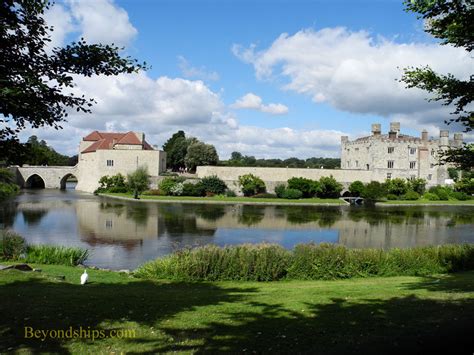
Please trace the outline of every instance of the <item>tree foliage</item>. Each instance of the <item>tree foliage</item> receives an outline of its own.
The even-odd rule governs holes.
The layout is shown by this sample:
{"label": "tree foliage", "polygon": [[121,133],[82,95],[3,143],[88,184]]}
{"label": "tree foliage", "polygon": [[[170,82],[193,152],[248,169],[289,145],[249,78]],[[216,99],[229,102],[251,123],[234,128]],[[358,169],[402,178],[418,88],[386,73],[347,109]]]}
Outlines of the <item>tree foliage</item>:
{"label": "tree foliage", "polygon": [[44,12],[50,5],[48,1],[26,0],[5,0],[0,3],[0,139],[3,149],[6,144],[14,145],[18,143],[17,134],[26,127],[38,128],[44,126],[50,126],[59,129],[71,110],[87,113],[91,112],[90,107],[94,104],[94,99],[76,95],[70,90],[74,86],[74,75],[80,75],[90,77],[96,75],[116,75],[122,73],[131,73],[144,68],[146,64],[138,64],[136,60],[119,55],[121,49],[113,45],[88,44],[82,39],[64,47],[48,48],[50,41],[50,34],[53,28],[45,23]]}
{"label": "tree foliage", "polygon": [[[440,40],[443,45],[450,44],[456,47],[461,47],[470,53],[474,48],[474,7],[471,0],[407,0],[405,3],[407,11],[418,13],[420,18],[426,22],[425,31]],[[402,78],[409,88],[419,88],[435,94],[430,100],[440,101],[445,105],[454,105],[453,113],[457,117],[446,120],[446,123],[459,122],[464,125],[466,131],[471,131],[474,127],[474,114],[471,103],[474,99],[474,75],[470,75],[469,79],[465,80],[456,78],[451,74],[439,74],[433,71],[429,66],[419,68],[407,68]]]}
{"label": "tree foliage", "polygon": [[219,159],[217,152],[214,146],[209,144],[206,144],[200,141],[196,140],[194,142],[190,143],[187,149],[187,153],[185,158],[185,162],[186,166],[190,172],[195,172],[197,165],[215,165],[218,163]]}
{"label": "tree foliage", "polygon": [[150,181],[147,168],[143,167],[139,167],[134,172],[127,175],[127,184],[130,190],[134,192],[136,196],[137,195],[148,189],[150,182]]}
{"label": "tree foliage", "polygon": [[229,160],[220,162],[221,165],[230,166],[244,166],[267,167],[278,167],[301,168],[319,168],[323,167],[329,169],[335,169],[340,167],[340,158],[318,158],[314,157],[305,159],[301,159],[294,157],[286,159],[280,159],[276,158],[270,159],[257,159],[253,156],[242,155],[239,151],[235,151],[231,153],[231,157]]}

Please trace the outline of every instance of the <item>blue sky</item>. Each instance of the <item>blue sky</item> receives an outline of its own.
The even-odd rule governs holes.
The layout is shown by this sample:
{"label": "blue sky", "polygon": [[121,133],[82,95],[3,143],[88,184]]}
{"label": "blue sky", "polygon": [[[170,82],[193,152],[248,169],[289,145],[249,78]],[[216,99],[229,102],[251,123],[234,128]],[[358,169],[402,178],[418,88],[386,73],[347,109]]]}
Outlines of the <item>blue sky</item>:
{"label": "blue sky", "polygon": [[449,108],[425,101],[429,94],[416,90],[407,90],[398,82],[403,66],[428,64],[441,72],[451,72],[465,78],[472,70],[472,62],[465,51],[446,46],[440,46],[423,31],[423,23],[413,14],[404,12],[402,1],[388,0],[344,1],[276,0],[236,1],[226,0],[166,0],[64,0],[56,3],[45,16],[48,23],[54,25],[53,45],[61,45],[82,36],[89,42],[114,42],[126,47],[124,52],[152,66],[146,73],[129,77],[77,79],[76,91],[96,98],[98,102],[92,115],[71,114],[71,118],[60,132],[47,129],[25,132],[24,137],[33,132],[46,140],[60,152],[75,154],[80,137],[92,130],[143,130],[151,144],[161,146],[172,133],[180,129],[216,146],[221,157],[225,159],[235,150],[259,157],[285,157],[339,156],[339,136],[348,135],[354,138],[369,132],[371,123],[380,122],[385,131],[392,120],[401,121],[403,132],[416,135],[425,127],[435,137],[449,113]]}

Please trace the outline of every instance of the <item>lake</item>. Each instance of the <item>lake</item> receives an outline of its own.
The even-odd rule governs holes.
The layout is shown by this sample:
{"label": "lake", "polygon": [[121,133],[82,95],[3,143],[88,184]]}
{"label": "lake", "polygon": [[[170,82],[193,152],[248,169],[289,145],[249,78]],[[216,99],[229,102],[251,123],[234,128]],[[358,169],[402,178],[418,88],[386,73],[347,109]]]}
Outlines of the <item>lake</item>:
{"label": "lake", "polygon": [[211,243],[221,246],[234,244],[267,242],[280,244],[288,249],[299,243],[316,242],[340,243],[350,248],[399,248],[450,243],[474,243],[474,207],[447,206],[413,207],[378,207],[374,208],[341,206],[270,206],[152,203],[119,200],[68,190],[25,190],[17,197],[0,204],[0,228],[9,228],[24,236],[28,243],[74,246],[90,249],[91,255],[86,264],[109,269],[134,269],[141,264],[184,247],[192,247]]}

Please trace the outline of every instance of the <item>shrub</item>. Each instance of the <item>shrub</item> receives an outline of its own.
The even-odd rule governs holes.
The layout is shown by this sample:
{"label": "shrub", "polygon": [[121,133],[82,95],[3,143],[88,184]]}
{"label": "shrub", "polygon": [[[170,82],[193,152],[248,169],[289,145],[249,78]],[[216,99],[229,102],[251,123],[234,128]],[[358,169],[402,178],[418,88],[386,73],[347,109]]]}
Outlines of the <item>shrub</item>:
{"label": "shrub", "polygon": [[450,195],[453,191],[447,187],[438,186],[434,186],[429,189],[429,192],[432,193],[436,194],[438,196],[439,200],[449,200]]}
{"label": "shrub", "polygon": [[469,195],[474,195],[474,178],[463,178],[455,184],[455,190],[461,192],[463,192]]}
{"label": "shrub", "polygon": [[171,190],[174,185],[178,183],[184,182],[185,179],[181,177],[165,177],[159,184],[159,190],[165,195],[170,195],[172,194]]}
{"label": "shrub", "polygon": [[395,178],[393,179],[387,179],[385,183],[387,193],[389,194],[393,194],[397,196],[400,196],[404,194],[408,191],[408,186],[407,181],[401,178]]}
{"label": "shrub", "polygon": [[278,198],[283,198],[283,193],[285,192],[286,188],[287,187],[283,184],[280,184],[276,186],[274,190]]}
{"label": "shrub", "polygon": [[81,264],[88,258],[89,252],[85,249],[73,247],[68,247],[44,245],[31,245],[27,247],[27,251],[25,259],[25,262],[44,264],[51,264],[73,266]]}
{"label": "shrub", "polygon": [[423,195],[423,198],[431,201],[439,201],[439,199],[438,195],[437,195],[433,193],[428,192]]}
{"label": "shrub", "polygon": [[235,197],[237,196],[235,192],[232,190],[228,190],[230,189],[226,190],[225,195],[225,196],[230,197]]}
{"label": "shrub", "polygon": [[6,168],[0,168],[0,183],[13,184],[15,181],[15,176],[13,172]]}
{"label": "shrub", "polygon": [[180,182],[173,185],[170,190],[171,195],[175,196],[179,196],[183,195],[183,191],[184,187],[183,188],[183,183]]}
{"label": "shrub", "polygon": [[421,195],[423,195],[426,189],[426,180],[425,180],[421,178],[417,178],[409,180],[408,185],[409,188],[414,191]]}
{"label": "shrub", "polygon": [[367,184],[365,190],[362,195],[362,197],[368,200],[372,201],[376,201],[380,199],[386,195],[386,190],[384,184],[382,184],[376,181],[371,181],[371,182]]}
{"label": "shrub", "polygon": [[298,199],[302,198],[303,195],[301,191],[300,190],[287,188],[282,195],[282,198],[287,199]]}
{"label": "shrub", "polygon": [[143,195],[156,196],[161,196],[164,194],[158,189],[149,189],[151,190],[147,190],[142,193]]}
{"label": "shrub", "polygon": [[414,191],[408,190],[402,197],[403,200],[418,200],[420,198],[420,194]]}
{"label": "shrub", "polygon": [[251,196],[259,193],[263,193],[266,192],[266,188],[265,184],[262,179],[252,174],[248,174],[240,176],[239,175],[238,181],[244,196]]}
{"label": "shrub", "polygon": [[147,168],[145,167],[139,167],[133,172],[127,175],[127,184],[129,188],[135,195],[139,195],[149,187],[150,181]]}
{"label": "shrub", "polygon": [[201,197],[205,195],[205,192],[204,187],[200,182],[193,184],[194,183],[185,182],[187,183],[183,183],[183,188],[182,195],[185,196],[190,196]]}
{"label": "shrub", "polygon": [[387,197],[386,195],[387,200],[398,200],[398,196],[393,194],[387,194]]}
{"label": "shrub", "polygon": [[6,198],[14,196],[19,192],[19,186],[16,185],[16,184],[0,182],[0,200],[6,199]]}
{"label": "shrub", "polygon": [[318,197],[327,198],[336,198],[340,197],[340,192],[342,191],[343,187],[340,183],[337,182],[333,176],[329,176],[331,177],[321,177],[319,181],[320,185],[320,192],[318,193]]}
{"label": "shrub", "polygon": [[314,197],[316,194],[321,192],[321,187],[318,181],[315,181],[301,177],[293,177],[288,180],[287,183],[289,189],[294,189],[298,190],[302,192],[304,198]]}
{"label": "shrub", "polygon": [[452,197],[458,200],[463,201],[470,200],[471,198],[472,197],[463,192],[456,191],[452,193]]}
{"label": "shrub", "polygon": [[99,185],[98,192],[127,192],[128,188],[123,175],[121,173],[111,176],[102,176],[99,181]]}
{"label": "shrub", "polygon": [[219,178],[215,175],[211,176],[208,176],[201,179],[201,183],[206,193],[220,194],[224,194],[227,188],[227,187],[224,181]]}
{"label": "shrub", "polygon": [[365,191],[365,186],[361,181],[357,180],[353,182],[352,182],[349,187],[349,191],[352,197],[359,197],[363,195]]}
{"label": "shrub", "polygon": [[0,258],[7,260],[15,260],[19,259],[21,255],[25,253],[26,249],[26,243],[23,237],[11,231],[3,230],[0,233]]}

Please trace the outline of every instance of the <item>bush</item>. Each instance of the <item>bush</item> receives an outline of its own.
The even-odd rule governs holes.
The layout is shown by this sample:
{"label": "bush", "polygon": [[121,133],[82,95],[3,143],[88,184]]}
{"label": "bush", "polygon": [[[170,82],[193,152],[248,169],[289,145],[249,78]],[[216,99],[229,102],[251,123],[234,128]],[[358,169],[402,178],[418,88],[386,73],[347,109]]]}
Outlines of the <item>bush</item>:
{"label": "bush", "polygon": [[343,189],[343,186],[339,183],[337,182],[333,176],[329,176],[331,177],[321,177],[319,181],[320,185],[320,192],[318,193],[318,197],[325,198],[336,198],[340,197],[340,193]]}
{"label": "bush", "polygon": [[437,195],[433,193],[428,192],[423,195],[423,198],[428,200],[431,201],[439,201],[439,199],[438,195]]}
{"label": "bush", "polygon": [[283,184],[280,184],[276,186],[274,190],[278,198],[283,198],[283,193],[285,192],[286,188],[287,187]]}
{"label": "bush", "polygon": [[156,196],[163,196],[164,194],[158,189],[149,189],[151,190],[147,190],[142,193],[143,195]]}
{"label": "bush", "polygon": [[387,194],[387,197],[386,195],[387,200],[398,200],[398,196],[393,194]]}
{"label": "bush", "polygon": [[409,187],[407,181],[401,178],[395,178],[393,179],[387,179],[385,183],[387,193],[389,194],[393,194],[397,196],[399,196],[403,195],[407,192]]}
{"label": "bush", "polygon": [[371,181],[371,182],[367,184],[365,190],[362,195],[362,197],[368,200],[372,201],[376,201],[380,199],[386,195],[386,190],[384,184],[382,184],[376,181]]}
{"label": "bush", "polygon": [[63,265],[72,266],[76,266],[83,263],[88,258],[89,252],[85,249],[73,247],[68,247],[44,245],[32,245],[27,247],[27,251],[25,259],[25,262],[33,263]]}
{"label": "bush", "polygon": [[470,200],[471,198],[472,197],[463,192],[456,191],[452,193],[452,197],[456,199],[456,200],[463,201]]}
{"label": "bush", "polygon": [[6,198],[14,196],[19,192],[19,186],[16,185],[16,184],[0,182],[0,200],[6,199]]}
{"label": "bush", "polygon": [[303,194],[300,190],[287,188],[282,195],[282,198],[287,199],[298,199],[302,198]]}
{"label": "bush", "polygon": [[11,231],[3,230],[0,233],[0,258],[7,260],[18,260],[22,254],[24,254],[26,250],[26,243],[23,237]]}
{"label": "bush", "polygon": [[212,245],[191,249],[182,250],[143,265],[134,273],[138,277],[187,281],[247,280],[256,281],[272,281],[284,279],[313,280],[341,279],[355,277],[386,276],[418,276],[474,269],[474,245],[448,245],[385,250],[381,249],[349,249],[344,246],[324,243],[320,244],[298,244],[292,251],[288,251],[277,245],[266,244],[254,245],[247,244],[220,248]]}
{"label": "bush", "polygon": [[99,188],[96,190],[99,192],[127,192],[128,188],[123,175],[121,173],[111,176],[102,176],[99,181]]}
{"label": "bush", "polygon": [[295,189],[301,191],[303,195],[303,198],[310,198],[315,196],[316,194],[321,192],[321,187],[318,181],[315,181],[308,179],[300,177],[293,177],[287,181],[288,189]]}
{"label": "bush", "polygon": [[183,183],[180,182],[173,185],[170,190],[171,195],[175,196],[179,196],[183,195],[183,192],[184,188]]}
{"label": "bush", "polygon": [[266,192],[266,188],[265,184],[262,179],[252,174],[248,174],[240,176],[239,175],[238,181],[244,196],[252,196],[259,193],[263,193]]}
{"label": "bush", "polygon": [[416,192],[421,195],[423,195],[426,189],[426,180],[425,180],[421,178],[417,178],[409,180],[408,185],[409,189],[410,189]]}
{"label": "bush", "polygon": [[175,184],[184,182],[185,179],[181,177],[165,177],[159,184],[159,190],[165,195],[172,195],[171,189],[173,188]]}
{"label": "bush", "polygon": [[211,176],[208,176],[201,179],[201,183],[206,193],[219,194],[224,194],[227,188],[227,187],[224,181],[219,178],[215,175]]}
{"label": "bush", "polygon": [[361,181],[355,180],[357,181],[352,182],[349,187],[349,191],[352,197],[359,197],[363,195],[365,191],[365,186]]}
{"label": "bush", "polygon": [[205,193],[204,186],[199,182],[194,184],[192,183],[187,182],[183,184],[182,196],[190,196],[201,197],[205,195]]}
{"label": "bush", "polygon": [[474,178],[463,178],[455,184],[455,190],[461,192],[463,192],[469,195],[474,195]]}
{"label": "bush", "polygon": [[420,198],[420,194],[414,191],[410,191],[412,190],[408,191],[402,196],[403,201],[404,200],[418,200]]}
{"label": "bush", "polygon": [[235,197],[237,196],[235,192],[232,190],[226,190],[225,195],[227,197]]}
{"label": "bush", "polygon": [[136,195],[138,195],[149,188],[150,183],[150,179],[148,173],[147,167],[139,167],[133,172],[127,175],[127,185],[130,191],[131,191]]}
{"label": "bush", "polygon": [[438,196],[439,200],[449,200],[449,198],[453,191],[450,188],[446,187],[438,186],[434,186],[429,189],[429,192],[432,193],[436,194]]}

